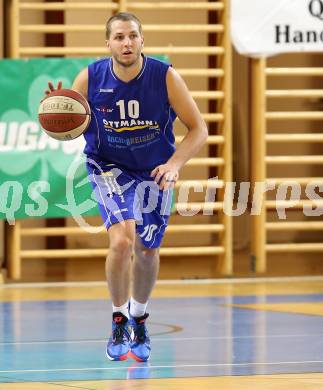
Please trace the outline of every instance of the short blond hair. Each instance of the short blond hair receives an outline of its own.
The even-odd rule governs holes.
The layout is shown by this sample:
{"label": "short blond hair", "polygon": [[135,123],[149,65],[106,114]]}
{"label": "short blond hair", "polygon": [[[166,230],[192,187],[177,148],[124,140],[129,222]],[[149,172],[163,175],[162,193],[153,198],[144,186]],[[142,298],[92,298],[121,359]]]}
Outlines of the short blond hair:
{"label": "short blond hair", "polygon": [[106,39],[109,39],[111,32],[111,26],[113,22],[117,20],[126,21],[134,21],[138,26],[139,31],[142,36],[142,26],[140,20],[133,14],[125,12],[120,12],[110,17],[106,23]]}

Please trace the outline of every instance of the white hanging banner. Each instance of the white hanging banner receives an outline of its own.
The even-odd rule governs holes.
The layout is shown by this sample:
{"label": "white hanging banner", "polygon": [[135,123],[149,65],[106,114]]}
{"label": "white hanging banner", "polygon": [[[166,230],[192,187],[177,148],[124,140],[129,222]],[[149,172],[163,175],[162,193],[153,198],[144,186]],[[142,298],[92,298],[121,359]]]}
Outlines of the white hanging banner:
{"label": "white hanging banner", "polygon": [[323,0],[231,0],[231,33],[233,43],[237,51],[241,54],[258,57],[288,52],[323,52]]}

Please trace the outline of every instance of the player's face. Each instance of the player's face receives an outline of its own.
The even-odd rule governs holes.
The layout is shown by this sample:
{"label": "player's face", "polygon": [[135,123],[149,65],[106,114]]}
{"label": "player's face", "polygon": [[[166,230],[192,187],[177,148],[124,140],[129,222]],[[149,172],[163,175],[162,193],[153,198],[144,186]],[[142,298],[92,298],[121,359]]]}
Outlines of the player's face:
{"label": "player's face", "polygon": [[114,60],[120,65],[125,67],[129,67],[133,65],[138,61],[140,57],[143,44],[143,36],[140,34],[138,26],[134,21],[123,21],[117,20],[112,23],[111,28],[111,33],[109,38],[106,42],[109,49]]}

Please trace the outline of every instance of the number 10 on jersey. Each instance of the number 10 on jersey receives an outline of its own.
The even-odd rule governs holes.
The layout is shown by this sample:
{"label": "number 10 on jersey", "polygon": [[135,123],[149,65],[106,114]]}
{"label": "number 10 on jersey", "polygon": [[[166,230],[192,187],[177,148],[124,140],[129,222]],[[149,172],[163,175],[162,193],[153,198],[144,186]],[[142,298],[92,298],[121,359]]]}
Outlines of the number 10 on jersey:
{"label": "number 10 on jersey", "polygon": [[119,107],[120,115],[120,119],[126,119],[126,115],[131,118],[136,119],[139,117],[139,102],[135,100],[132,100],[128,101],[127,106],[127,108],[124,100],[120,100],[115,104]]}

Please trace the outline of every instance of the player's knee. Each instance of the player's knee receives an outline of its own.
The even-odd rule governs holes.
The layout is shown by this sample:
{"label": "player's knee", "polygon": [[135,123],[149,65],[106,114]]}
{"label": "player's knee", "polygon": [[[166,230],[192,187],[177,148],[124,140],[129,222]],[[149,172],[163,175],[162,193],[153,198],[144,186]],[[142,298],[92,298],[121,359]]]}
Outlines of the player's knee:
{"label": "player's knee", "polygon": [[147,248],[143,246],[136,245],[135,249],[135,253],[138,258],[144,261],[147,260],[149,261],[154,258],[158,256],[158,253],[159,249],[157,248]]}
{"label": "player's knee", "polygon": [[129,258],[132,254],[134,247],[134,241],[129,237],[125,235],[126,236],[121,236],[113,239],[110,243],[110,250],[119,256],[125,258]]}

